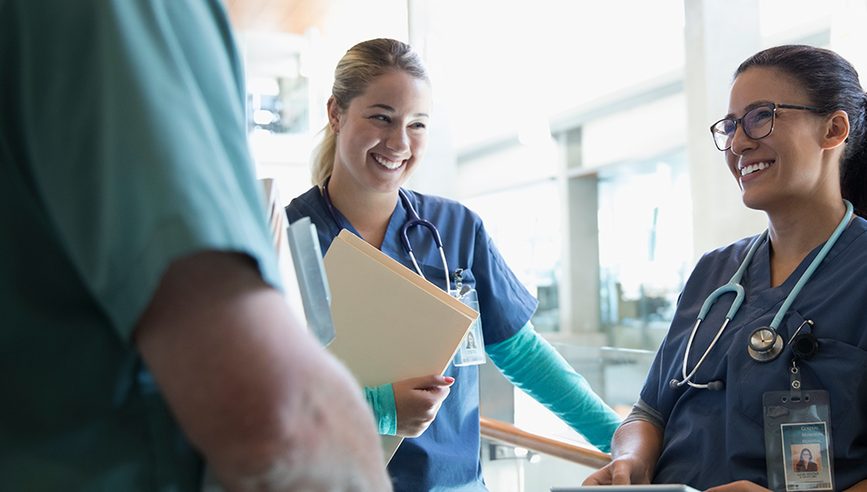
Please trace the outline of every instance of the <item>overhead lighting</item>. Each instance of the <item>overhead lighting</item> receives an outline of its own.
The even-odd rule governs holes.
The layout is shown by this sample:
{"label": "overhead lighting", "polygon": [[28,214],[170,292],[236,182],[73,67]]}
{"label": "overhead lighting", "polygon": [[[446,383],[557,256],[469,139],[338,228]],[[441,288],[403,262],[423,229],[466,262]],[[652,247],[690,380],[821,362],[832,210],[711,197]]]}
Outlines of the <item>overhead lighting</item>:
{"label": "overhead lighting", "polygon": [[260,109],[253,112],[253,120],[255,124],[260,125],[266,125],[270,124],[276,120],[276,116],[271,111]]}

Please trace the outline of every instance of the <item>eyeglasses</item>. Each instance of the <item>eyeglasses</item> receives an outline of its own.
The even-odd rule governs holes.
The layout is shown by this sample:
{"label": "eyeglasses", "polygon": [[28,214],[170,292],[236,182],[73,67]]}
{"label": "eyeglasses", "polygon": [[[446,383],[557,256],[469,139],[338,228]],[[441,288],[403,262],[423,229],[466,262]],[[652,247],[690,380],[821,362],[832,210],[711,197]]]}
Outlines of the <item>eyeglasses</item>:
{"label": "eyeglasses", "polygon": [[721,151],[725,151],[731,148],[738,124],[740,124],[746,136],[753,140],[762,139],[770,135],[774,127],[776,109],[792,109],[818,112],[823,110],[818,108],[792,105],[769,103],[750,110],[739,119],[724,118],[713,124],[710,128],[716,147]]}

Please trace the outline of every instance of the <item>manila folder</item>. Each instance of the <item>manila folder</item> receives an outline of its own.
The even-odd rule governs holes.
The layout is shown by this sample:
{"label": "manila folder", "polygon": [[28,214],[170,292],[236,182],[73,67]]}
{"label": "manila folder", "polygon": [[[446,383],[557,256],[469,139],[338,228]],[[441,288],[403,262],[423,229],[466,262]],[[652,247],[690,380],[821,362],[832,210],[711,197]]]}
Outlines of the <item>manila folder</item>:
{"label": "manila folder", "polygon": [[[332,297],[331,311],[337,337],[327,349],[347,366],[362,386],[378,386],[414,377],[444,373],[468,330],[479,315],[478,313],[344,228],[333,241],[323,259]],[[403,439],[395,436],[381,436],[385,462],[389,461]]]}

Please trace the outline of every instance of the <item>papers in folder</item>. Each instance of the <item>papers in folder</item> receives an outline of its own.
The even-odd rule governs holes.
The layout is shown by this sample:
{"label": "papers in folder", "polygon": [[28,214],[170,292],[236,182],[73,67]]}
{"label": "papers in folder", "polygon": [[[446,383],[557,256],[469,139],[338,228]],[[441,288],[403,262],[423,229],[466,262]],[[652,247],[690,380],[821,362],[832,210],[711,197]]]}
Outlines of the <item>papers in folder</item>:
{"label": "papers in folder", "polygon": [[265,195],[268,223],[277,256],[277,262],[283,285],[285,298],[295,316],[300,317],[303,313],[302,293],[298,283],[294,263],[290,252],[287,231],[288,221],[277,186],[272,178],[259,179]]}
{"label": "papers in folder", "polygon": [[297,279],[301,292],[303,307],[309,330],[313,333],[325,347],[334,340],[336,334],[330,310],[330,293],[315,225],[311,221],[309,217],[304,217],[290,224],[287,230],[291,253]]}
{"label": "papers in folder", "polygon": [[315,226],[307,216],[287,226],[288,220],[276,184],[272,178],[260,179],[265,195],[269,226],[275,248],[286,300],[295,316],[299,317],[303,315],[308,329],[323,345],[327,345],[334,339],[335,333],[329,310],[330,296],[322,262],[322,257]]}
{"label": "papers in folder", "polygon": [[[344,229],[333,241],[324,258],[324,262],[331,294],[331,310],[337,337],[328,349],[349,368],[362,386],[378,386],[409,378],[442,373],[447,369],[464,336],[479,314],[442,290],[348,231]],[[403,439],[393,436],[381,436],[383,452],[387,462]]]}

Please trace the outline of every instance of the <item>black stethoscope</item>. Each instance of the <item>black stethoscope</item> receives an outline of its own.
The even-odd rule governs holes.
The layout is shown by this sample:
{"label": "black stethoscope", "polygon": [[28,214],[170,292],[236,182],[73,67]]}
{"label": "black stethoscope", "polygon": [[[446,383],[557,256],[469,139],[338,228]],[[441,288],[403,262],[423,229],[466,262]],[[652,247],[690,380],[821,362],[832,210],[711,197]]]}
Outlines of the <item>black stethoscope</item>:
{"label": "black stethoscope", "polygon": [[[744,289],[740,282],[744,273],[762,242],[767,238],[769,230],[765,230],[752,244],[744,260],[729,282],[712,292],[704,302],[700,311],[686,347],[682,368],[682,380],[672,379],[669,384],[673,390],[686,385],[696,388],[714,390],[721,390],[725,387],[723,381],[712,381],[705,384],[693,383],[692,378],[720,337],[728,324],[735,315],[744,300]],[[847,226],[853,215],[853,205],[847,200],[843,200],[846,206],[846,213],[840,223],[789,294],[771,322],[770,326],[757,328],[750,334],[747,350],[753,359],[760,362],[769,362],[776,359],[783,350],[784,343],[777,331],[785,314],[801,290]],[[687,373],[687,362],[693,340],[699,326],[716,300],[722,295],[734,291],[736,296],[719,331],[691,372]],[[805,323],[814,324],[809,320],[802,323],[789,342],[800,357],[807,359],[813,356],[818,348],[818,341],[810,334],[797,334]]]}
{"label": "black stethoscope", "polygon": [[[405,250],[409,256],[417,273],[423,278],[425,277],[420,268],[413,253],[412,246],[408,238],[407,232],[410,227],[415,226],[422,226],[428,229],[439,251],[442,260],[445,276],[445,280],[446,292],[450,287],[449,272],[440,234],[434,225],[429,221],[420,217],[410,202],[408,197],[403,189],[399,187],[398,192],[401,201],[407,213],[407,219],[399,230],[400,238]],[[328,210],[338,227],[342,227],[331,201],[328,190],[329,177],[322,186],[322,193]]]}

